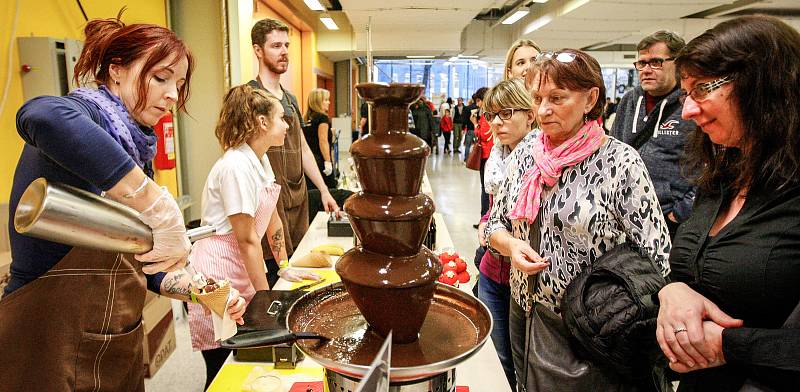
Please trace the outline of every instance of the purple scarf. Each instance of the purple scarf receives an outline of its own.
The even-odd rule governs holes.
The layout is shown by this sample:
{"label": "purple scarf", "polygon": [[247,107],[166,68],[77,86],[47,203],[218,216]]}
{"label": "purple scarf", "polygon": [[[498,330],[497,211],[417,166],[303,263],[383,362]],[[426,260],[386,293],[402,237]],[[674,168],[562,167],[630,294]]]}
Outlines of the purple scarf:
{"label": "purple scarf", "polygon": [[106,87],[101,85],[98,89],[84,88],[78,88],[69,94],[93,103],[98,107],[103,121],[102,128],[110,134],[125,150],[137,164],[140,168],[144,168],[145,164],[151,161],[155,155],[157,137],[153,135],[147,135],[137,123],[132,118],[121,99],[110,92]]}

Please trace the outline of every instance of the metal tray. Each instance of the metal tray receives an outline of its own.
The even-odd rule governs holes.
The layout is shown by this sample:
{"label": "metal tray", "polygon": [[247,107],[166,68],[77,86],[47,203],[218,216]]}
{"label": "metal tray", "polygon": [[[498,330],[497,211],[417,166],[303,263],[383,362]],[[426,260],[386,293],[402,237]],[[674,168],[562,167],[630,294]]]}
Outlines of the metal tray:
{"label": "metal tray", "polygon": [[[437,284],[430,310],[421,331],[419,340],[413,343],[392,345],[391,378],[393,382],[415,380],[444,372],[453,368],[476,353],[488,339],[492,328],[491,314],[483,303],[471,295],[451,286]],[[370,364],[380,348],[383,338],[371,330],[342,284],[338,282],[308,293],[296,301],[288,311],[286,322],[289,330],[293,332],[316,332],[331,338],[328,342],[308,341],[297,341],[297,345],[302,352],[328,369],[349,376],[359,378],[366,374]]]}

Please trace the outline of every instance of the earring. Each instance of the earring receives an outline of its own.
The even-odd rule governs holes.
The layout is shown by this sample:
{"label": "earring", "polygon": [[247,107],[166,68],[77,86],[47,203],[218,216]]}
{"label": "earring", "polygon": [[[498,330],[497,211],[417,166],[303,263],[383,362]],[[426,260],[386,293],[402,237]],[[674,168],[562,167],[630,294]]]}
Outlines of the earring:
{"label": "earring", "polygon": [[585,113],[584,116],[584,123],[588,122],[588,113]]}
{"label": "earring", "polygon": [[120,85],[120,82],[116,80],[114,80],[114,82],[116,85]]}

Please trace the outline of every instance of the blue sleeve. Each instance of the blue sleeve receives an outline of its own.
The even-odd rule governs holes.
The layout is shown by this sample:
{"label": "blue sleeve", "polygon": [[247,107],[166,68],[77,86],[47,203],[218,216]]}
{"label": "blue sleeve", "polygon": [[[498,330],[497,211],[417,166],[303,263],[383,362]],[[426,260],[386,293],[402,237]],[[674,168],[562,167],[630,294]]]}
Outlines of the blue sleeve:
{"label": "blue sleeve", "polygon": [[135,167],[134,161],[114,139],[99,125],[99,110],[75,97],[54,97],[44,96],[32,99],[23,105],[17,113],[17,130],[24,141],[36,149],[42,154],[68,171],[103,190],[108,190]]}
{"label": "blue sleeve", "polygon": [[152,275],[145,274],[146,279],[147,283],[147,289],[157,294],[161,295],[161,285],[164,278],[166,274],[165,272],[159,272]]}

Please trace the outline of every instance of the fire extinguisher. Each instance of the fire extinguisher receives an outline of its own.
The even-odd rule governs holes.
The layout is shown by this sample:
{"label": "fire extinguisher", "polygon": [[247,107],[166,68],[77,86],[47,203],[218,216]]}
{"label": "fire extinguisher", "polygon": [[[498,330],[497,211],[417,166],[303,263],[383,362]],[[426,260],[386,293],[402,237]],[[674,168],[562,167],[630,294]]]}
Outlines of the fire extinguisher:
{"label": "fire extinguisher", "polygon": [[156,169],[162,170],[175,168],[176,164],[174,133],[173,117],[171,112],[167,112],[154,127],[154,131],[157,136],[157,151],[154,160],[154,165]]}

